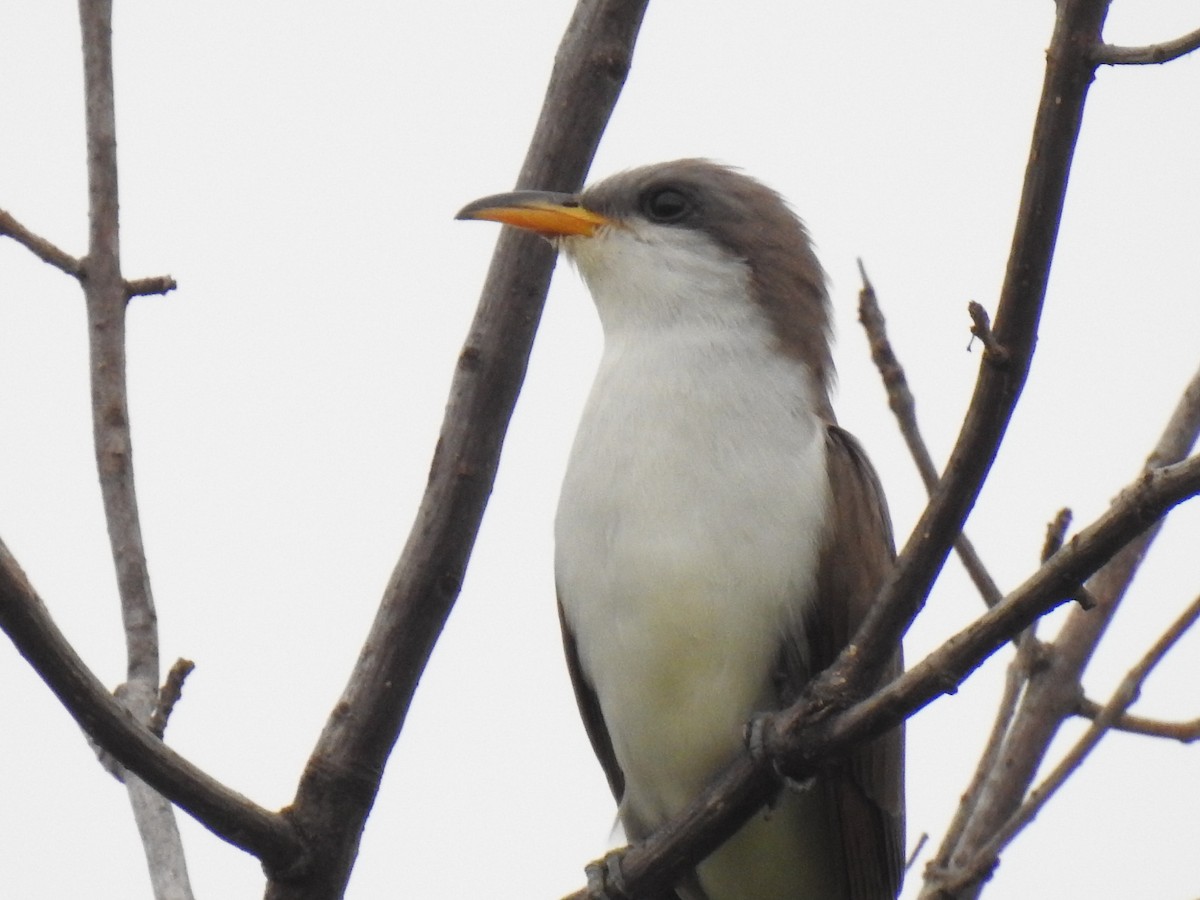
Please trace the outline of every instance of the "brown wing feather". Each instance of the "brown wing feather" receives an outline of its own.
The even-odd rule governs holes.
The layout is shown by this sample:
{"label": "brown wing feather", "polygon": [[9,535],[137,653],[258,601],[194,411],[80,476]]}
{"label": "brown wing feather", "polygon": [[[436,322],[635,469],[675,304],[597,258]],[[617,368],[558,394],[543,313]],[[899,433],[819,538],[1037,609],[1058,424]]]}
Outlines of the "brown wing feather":
{"label": "brown wing feather", "polygon": [[[895,558],[890,519],[880,483],[860,444],[847,432],[834,425],[827,426],[827,465],[830,482],[829,523],[817,576],[816,597],[803,624],[809,653],[806,671],[792,671],[788,680],[795,690],[802,686],[796,682],[826,668],[849,642],[871,606]],[[851,900],[890,900],[898,894],[904,866],[903,728],[898,728],[853,750],[843,766],[833,768],[823,780],[832,819],[843,849],[848,893]],[[887,681],[902,671],[902,657],[899,647],[882,680]],[[785,666],[796,653],[784,654]]]}
{"label": "brown wing feather", "polygon": [[624,774],[617,762],[597,696],[583,673],[574,637],[566,621],[561,602],[558,602],[558,612],[567,665],[582,720],[594,751],[601,764],[617,804],[622,801],[624,790]]}

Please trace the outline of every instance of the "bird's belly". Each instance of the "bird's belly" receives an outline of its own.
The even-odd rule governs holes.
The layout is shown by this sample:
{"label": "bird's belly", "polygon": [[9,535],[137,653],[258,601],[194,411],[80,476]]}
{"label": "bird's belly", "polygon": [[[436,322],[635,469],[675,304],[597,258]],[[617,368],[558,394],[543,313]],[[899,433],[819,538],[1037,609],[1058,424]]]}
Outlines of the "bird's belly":
{"label": "bird's belly", "polygon": [[603,385],[603,397],[623,397],[642,389],[641,401],[615,409],[591,404],[581,425],[564,483],[556,523],[556,577],[564,615],[574,637],[584,673],[596,693],[626,782],[622,816],[649,829],[682,808],[742,745],[742,730],[753,713],[775,704],[772,676],[784,639],[800,640],[799,616],[813,586],[825,500],[823,428],[795,413],[797,390],[782,395],[778,409],[753,409],[764,397],[761,382],[716,413],[660,402],[632,380],[626,385]]}

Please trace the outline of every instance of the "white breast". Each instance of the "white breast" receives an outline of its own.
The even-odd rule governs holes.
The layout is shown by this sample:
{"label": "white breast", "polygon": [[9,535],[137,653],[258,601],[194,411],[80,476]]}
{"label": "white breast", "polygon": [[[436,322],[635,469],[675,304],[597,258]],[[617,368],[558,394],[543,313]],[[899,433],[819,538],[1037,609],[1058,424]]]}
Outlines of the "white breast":
{"label": "white breast", "polygon": [[[683,265],[662,268],[662,250],[622,234],[622,265],[611,266],[611,244],[592,260],[580,252],[578,262],[596,298],[606,333],[605,352],[572,449],[556,519],[556,577],[566,619],[575,636],[584,672],[596,691],[626,780],[626,808],[650,825],[682,807],[740,745],[742,728],[752,712],[770,702],[770,675],[785,628],[793,628],[798,606],[811,594],[826,497],[823,428],[812,412],[810,376],[804,367],[777,351],[767,321],[747,299],[745,267],[729,259],[699,277],[687,261],[691,247],[676,248]],[[650,278],[638,258],[643,251],[657,273]],[[706,247],[696,265],[708,266],[711,254]]]}

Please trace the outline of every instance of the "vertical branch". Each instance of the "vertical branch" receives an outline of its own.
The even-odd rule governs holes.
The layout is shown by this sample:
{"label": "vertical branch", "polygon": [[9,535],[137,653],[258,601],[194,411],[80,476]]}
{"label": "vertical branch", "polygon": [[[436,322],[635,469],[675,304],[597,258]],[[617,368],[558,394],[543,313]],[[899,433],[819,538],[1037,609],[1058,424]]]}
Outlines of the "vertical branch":
{"label": "vertical branch", "polygon": [[85,80],[89,210],[89,250],[83,261],[83,282],[88,314],[94,444],[108,530],[117,577],[127,644],[127,679],[157,685],[159,677],[157,625],[141,533],[133,477],[131,436],[127,400],[125,340],[127,292],[120,268],[116,145],[111,43],[111,0],[80,0]]}
{"label": "vertical branch", "polygon": [[[140,527],[132,467],[132,448],[127,399],[125,342],[126,308],[130,294],[120,268],[115,111],[112,57],[111,0],[79,0],[84,68],[89,209],[88,250],[81,267],[88,319],[94,444],[108,531],[117,579],[127,648],[127,681],[119,695],[140,722],[148,723],[157,702],[159,667],[157,623]],[[146,854],[156,899],[188,900],[192,897],[177,828],[170,804],[138,778],[127,773],[125,781]]]}

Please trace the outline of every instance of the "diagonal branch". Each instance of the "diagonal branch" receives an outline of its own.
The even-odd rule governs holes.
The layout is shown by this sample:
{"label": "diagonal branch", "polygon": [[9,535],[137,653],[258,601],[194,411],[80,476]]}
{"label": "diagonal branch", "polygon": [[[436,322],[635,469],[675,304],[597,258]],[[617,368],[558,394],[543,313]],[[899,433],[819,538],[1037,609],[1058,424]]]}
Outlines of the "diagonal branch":
{"label": "diagonal branch", "polygon": [[270,865],[290,864],[304,856],[304,848],[287,819],[260,807],[215,780],[173,751],[119,703],[83,662],[57,627],[8,549],[0,541],[0,627],[88,735],[114,756],[129,771],[136,772],[144,781],[193,815],[219,836],[257,856]]}
{"label": "diagonal branch", "polygon": [[1089,727],[1038,788],[1032,791],[1024,803],[974,854],[971,860],[955,869],[954,876],[938,884],[942,896],[953,897],[983,879],[996,865],[1000,852],[1038,813],[1095,748],[1106,733],[1113,728],[1128,708],[1136,700],[1147,677],[1175,644],[1200,618],[1200,597],[1197,597],[1126,675],[1109,700],[1099,711]]}
{"label": "diagonal branch", "polygon": [[82,277],[83,270],[82,263],[49,241],[26,228],[5,210],[0,210],[0,235],[7,236],[28,249],[42,261],[77,279]]}
{"label": "diagonal branch", "polygon": [[989,364],[989,353],[981,366],[974,394],[949,461],[928,506],[916,524],[876,604],[851,644],[815,684],[818,692],[840,684],[869,685],[877,679],[904,630],[919,611],[982,487],[1005,433],[1029,371],[1064,203],[1068,176],[1082,122],[1083,109],[1095,69],[1089,54],[1099,40],[1108,4],[1091,0],[1064,0],[1059,4],[1016,222],[1013,241],[992,334],[1005,355],[1004,364]]}
{"label": "diagonal branch", "polygon": [[[874,288],[860,259],[859,270],[863,285],[859,295],[859,319],[868,337],[871,356],[883,380],[891,409],[928,493],[932,494],[936,488],[939,477],[934,461],[922,436],[916,417],[915,400],[909,387],[904,369],[895,353],[887,333],[885,320]],[[1003,596],[965,533],[960,533],[953,544],[966,571],[988,607],[996,606]]]}
{"label": "diagonal branch", "polygon": [[[1115,730],[1151,737],[1165,738],[1185,743],[1189,743],[1200,740],[1200,717],[1189,720],[1173,722],[1126,714],[1121,714],[1111,726]],[[1091,699],[1082,698],[1079,705],[1078,715],[1093,720],[1102,713],[1103,707]]]}
{"label": "diagonal branch", "polygon": [[[476,316],[459,359],[423,502],[353,673],[310,758],[290,812],[305,834],[314,836],[321,857],[306,879],[272,881],[266,895],[274,900],[341,896],[387,757],[401,729],[418,679],[455,601],[497,469],[502,442],[520,388],[554,262],[554,250],[542,240],[508,230],[501,235]],[[541,113],[517,186],[573,191],[581,186],[627,73],[647,0],[580,0],[560,46]]]}
{"label": "diagonal branch", "polygon": [[[1075,596],[1087,595],[1092,606],[1073,608],[1053,647],[1043,652],[1043,665],[1030,678],[1019,710],[1005,733],[1003,751],[996,755],[997,765],[976,775],[984,781],[963,821],[956,817],[956,828],[946,835],[928,875],[925,896],[938,897],[942,880],[954,877],[958,867],[971,858],[1019,808],[1061,723],[1079,708],[1081,676],[1160,526],[1156,522],[1135,540],[1122,547]],[[1143,468],[1143,480],[1168,470],[1164,466],[1185,458],[1200,434],[1200,369],[1184,391],[1168,423]],[[1073,548],[1079,536],[1057,551],[1052,559]],[[1199,457],[1170,467],[1197,465]]]}

